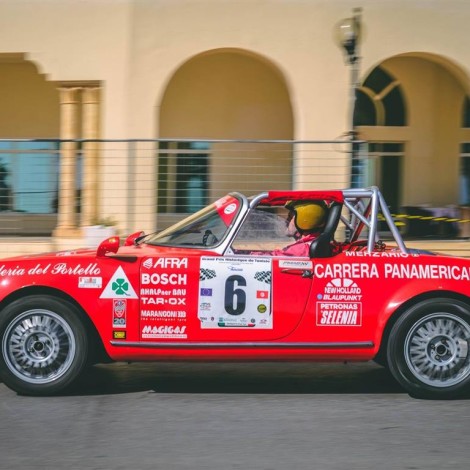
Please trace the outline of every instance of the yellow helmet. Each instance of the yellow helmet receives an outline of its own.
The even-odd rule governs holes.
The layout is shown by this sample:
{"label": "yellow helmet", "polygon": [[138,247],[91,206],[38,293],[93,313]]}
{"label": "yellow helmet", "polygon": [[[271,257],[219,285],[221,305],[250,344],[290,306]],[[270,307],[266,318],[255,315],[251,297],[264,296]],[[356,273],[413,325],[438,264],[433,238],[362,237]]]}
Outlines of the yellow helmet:
{"label": "yellow helmet", "polygon": [[323,201],[290,201],[286,204],[286,208],[294,212],[295,216],[295,220],[294,221],[296,226],[299,231],[308,232],[319,228],[326,222],[327,206]]}

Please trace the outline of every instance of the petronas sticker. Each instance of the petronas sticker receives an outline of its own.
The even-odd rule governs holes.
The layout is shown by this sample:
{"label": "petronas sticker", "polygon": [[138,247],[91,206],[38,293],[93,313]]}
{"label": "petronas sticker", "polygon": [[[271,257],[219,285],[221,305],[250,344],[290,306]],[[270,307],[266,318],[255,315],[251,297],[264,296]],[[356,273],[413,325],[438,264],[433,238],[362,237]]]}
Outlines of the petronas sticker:
{"label": "petronas sticker", "polygon": [[117,269],[105,288],[102,293],[100,297],[104,299],[111,298],[115,299],[117,298],[138,299],[137,295],[121,266],[117,268]]}

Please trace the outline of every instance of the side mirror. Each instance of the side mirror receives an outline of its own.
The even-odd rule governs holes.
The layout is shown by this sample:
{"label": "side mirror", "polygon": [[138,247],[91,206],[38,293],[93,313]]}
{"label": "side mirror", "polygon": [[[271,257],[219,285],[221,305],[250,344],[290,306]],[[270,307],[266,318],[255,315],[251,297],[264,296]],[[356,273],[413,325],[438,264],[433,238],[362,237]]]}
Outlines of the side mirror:
{"label": "side mirror", "polygon": [[116,237],[111,237],[101,242],[97,249],[97,257],[104,257],[108,254],[110,253],[114,254],[118,252],[120,245],[120,241],[119,237],[115,236]]}
{"label": "side mirror", "polygon": [[124,246],[134,246],[137,239],[145,235],[145,232],[143,231],[139,231],[132,234],[127,237],[124,243]]}

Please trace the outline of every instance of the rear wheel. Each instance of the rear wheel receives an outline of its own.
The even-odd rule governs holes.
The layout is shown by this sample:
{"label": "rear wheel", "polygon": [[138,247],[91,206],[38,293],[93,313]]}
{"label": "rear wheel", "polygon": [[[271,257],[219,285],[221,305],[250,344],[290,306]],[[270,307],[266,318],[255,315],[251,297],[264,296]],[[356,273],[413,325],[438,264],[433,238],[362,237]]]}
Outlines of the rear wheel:
{"label": "rear wheel", "polygon": [[13,302],[0,313],[0,336],[1,340],[0,375],[7,386],[21,394],[34,395],[47,395],[61,392],[75,382],[85,367],[87,362],[88,346],[86,331],[80,319],[80,312],[73,304],[50,296],[31,296]]}
{"label": "rear wheel", "polygon": [[412,395],[427,398],[455,398],[470,388],[470,307],[466,303],[450,299],[440,298],[427,300],[417,304],[412,307],[400,317],[393,327],[389,338],[387,356],[391,372],[400,384]]}

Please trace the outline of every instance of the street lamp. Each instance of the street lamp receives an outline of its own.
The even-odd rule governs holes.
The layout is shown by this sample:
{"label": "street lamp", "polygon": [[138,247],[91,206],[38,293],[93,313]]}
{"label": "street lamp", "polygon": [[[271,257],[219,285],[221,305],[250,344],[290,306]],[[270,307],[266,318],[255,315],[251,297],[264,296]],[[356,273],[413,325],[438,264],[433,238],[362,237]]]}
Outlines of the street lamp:
{"label": "street lamp", "polygon": [[350,128],[347,134],[351,141],[351,184],[353,188],[358,184],[359,174],[354,175],[354,170],[358,163],[355,154],[354,142],[357,136],[355,131],[354,114],[356,99],[356,93],[358,85],[360,56],[359,55],[359,48],[361,40],[362,30],[361,16],[362,12],[362,8],[354,8],[352,17],[341,20],[336,26],[335,31],[335,39],[338,45],[344,50],[346,63],[350,68],[349,105],[349,124]]}

